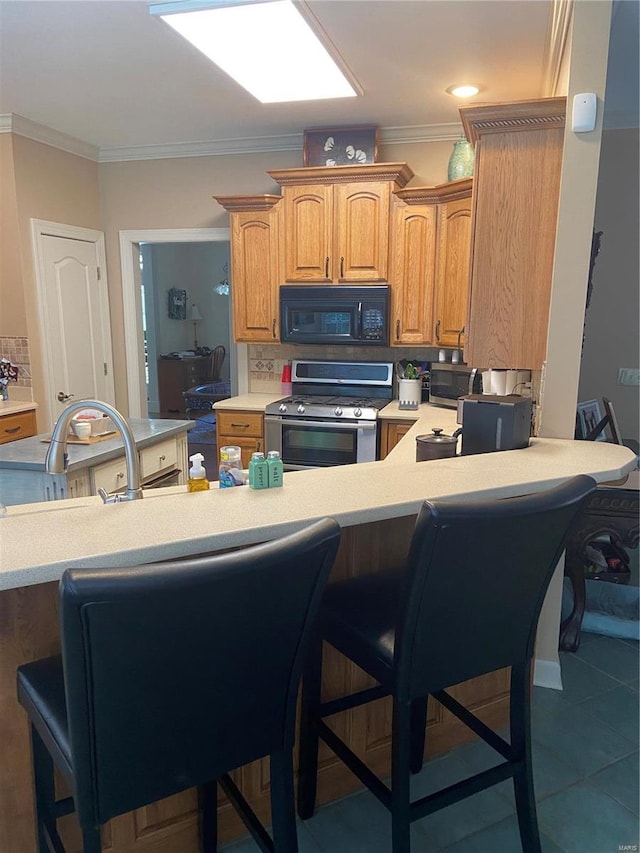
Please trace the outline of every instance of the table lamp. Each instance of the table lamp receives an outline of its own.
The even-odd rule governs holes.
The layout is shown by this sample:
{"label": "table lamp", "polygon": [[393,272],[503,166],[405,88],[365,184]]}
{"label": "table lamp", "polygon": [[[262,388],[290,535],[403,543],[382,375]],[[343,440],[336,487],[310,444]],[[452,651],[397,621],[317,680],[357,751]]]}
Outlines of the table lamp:
{"label": "table lamp", "polygon": [[194,351],[198,351],[199,348],[197,338],[197,323],[203,319],[198,307],[195,303],[192,302],[190,312],[190,319],[193,323],[194,329]]}

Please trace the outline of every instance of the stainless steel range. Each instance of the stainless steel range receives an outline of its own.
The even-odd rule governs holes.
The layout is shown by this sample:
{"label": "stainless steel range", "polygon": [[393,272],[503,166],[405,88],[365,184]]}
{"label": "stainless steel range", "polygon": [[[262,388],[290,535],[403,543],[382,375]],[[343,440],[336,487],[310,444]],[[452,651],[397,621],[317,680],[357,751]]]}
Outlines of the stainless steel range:
{"label": "stainless steel range", "polygon": [[373,461],[378,457],[378,411],[392,399],[393,387],[393,364],[386,362],[344,362],[295,360],[292,364],[292,395],[267,405],[265,412],[265,439],[268,450],[279,450],[286,470],[294,470]]}

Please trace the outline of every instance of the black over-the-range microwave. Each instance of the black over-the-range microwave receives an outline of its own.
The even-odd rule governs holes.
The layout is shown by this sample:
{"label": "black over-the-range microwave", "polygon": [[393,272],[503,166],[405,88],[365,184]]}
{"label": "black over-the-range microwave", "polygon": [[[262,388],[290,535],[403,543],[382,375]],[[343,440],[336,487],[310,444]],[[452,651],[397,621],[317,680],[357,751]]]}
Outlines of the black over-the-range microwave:
{"label": "black over-the-range microwave", "polygon": [[361,286],[339,285],[281,285],[280,290],[280,326],[282,343],[383,346],[389,346],[389,285],[369,285]]}

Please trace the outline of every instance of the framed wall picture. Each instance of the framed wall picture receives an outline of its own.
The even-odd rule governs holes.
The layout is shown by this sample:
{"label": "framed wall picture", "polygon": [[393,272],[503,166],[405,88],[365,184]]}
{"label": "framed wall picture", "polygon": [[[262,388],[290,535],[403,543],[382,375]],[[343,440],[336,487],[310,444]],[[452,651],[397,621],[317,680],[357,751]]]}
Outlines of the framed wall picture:
{"label": "framed wall picture", "polygon": [[326,166],[365,165],[377,162],[378,150],[378,128],[374,126],[356,126],[352,127],[326,128],[312,128],[304,131],[303,166]]}
{"label": "framed wall picture", "polygon": [[599,399],[589,400],[591,401],[582,402],[577,404],[578,416],[578,421],[580,426],[581,438],[590,440],[590,433],[594,433],[591,438],[600,441],[605,441],[606,437],[603,430],[596,434],[594,431],[602,422],[603,416]]}

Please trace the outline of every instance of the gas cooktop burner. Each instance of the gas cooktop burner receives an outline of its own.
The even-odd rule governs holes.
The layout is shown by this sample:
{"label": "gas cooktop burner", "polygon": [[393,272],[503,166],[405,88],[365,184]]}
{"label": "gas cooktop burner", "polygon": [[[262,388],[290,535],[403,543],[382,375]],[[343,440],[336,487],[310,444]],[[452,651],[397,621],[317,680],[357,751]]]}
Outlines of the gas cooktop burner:
{"label": "gas cooktop burner", "polygon": [[392,364],[385,363],[294,361],[292,374],[293,394],[268,405],[265,411],[267,415],[285,417],[323,418],[337,420],[377,420],[377,411],[388,403],[392,395]]}

